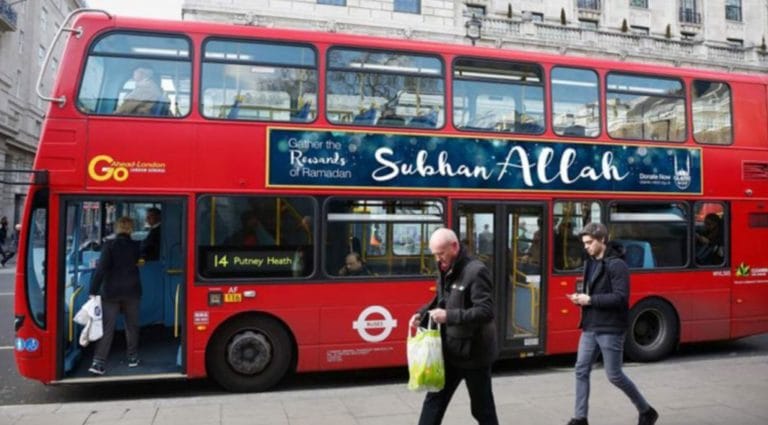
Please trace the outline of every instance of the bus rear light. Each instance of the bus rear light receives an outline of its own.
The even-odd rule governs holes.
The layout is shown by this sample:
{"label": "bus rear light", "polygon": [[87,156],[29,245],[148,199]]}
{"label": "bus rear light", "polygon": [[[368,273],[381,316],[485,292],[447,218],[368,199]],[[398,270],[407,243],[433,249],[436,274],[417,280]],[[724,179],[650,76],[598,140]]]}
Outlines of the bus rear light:
{"label": "bus rear light", "polygon": [[17,315],[15,316],[14,325],[14,329],[16,333],[20,330],[23,325],[25,317],[24,315]]}

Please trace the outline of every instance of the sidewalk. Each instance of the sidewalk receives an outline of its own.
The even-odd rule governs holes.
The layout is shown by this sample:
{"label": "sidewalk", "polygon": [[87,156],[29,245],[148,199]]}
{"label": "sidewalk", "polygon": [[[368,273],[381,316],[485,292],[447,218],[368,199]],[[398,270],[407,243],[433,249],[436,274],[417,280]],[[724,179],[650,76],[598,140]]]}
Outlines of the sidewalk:
{"label": "sidewalk", "polygon": [[[248,424],[305,425],[408,425],[417,423],[423,393],[410,393],[403,383],[397,384],[351,387],[340,389],[321,389],[170,399],[8,406],[0,406],[0,425],[168,425],[172,424],[195,425],[243,425]],[[679,363],[627,364],[625,370],[661,415],[658,424],[669,425],[763,425],[768,424],[768,356],[726,357],[716,360],[696,360]],[[494,376],[494,391],[501,424],[530,425],[564,425],[572,414],[573,394],[573,371],[569,368],[529,371],[517,375]],[[606,381],[603,369],[593,370],[590,421],[591,425],[617,425],[637,423],[637,415],[629,401]],[[466,391],[462,384],[450,406],[443,424],[450,425],[463,425],[476,423],[471,419]]]}

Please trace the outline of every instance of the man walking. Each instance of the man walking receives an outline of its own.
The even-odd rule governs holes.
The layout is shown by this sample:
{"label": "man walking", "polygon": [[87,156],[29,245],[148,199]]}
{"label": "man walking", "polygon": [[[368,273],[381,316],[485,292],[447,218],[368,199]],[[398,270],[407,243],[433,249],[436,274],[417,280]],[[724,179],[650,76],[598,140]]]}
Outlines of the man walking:
{"label": "man walking", "polygon": [[590,376],[592,365],[596,361],[598,354],[602,353],[605,371],[610,382],[624,392],[636,407],[639,413],[638,425],[654,425],[659,415],[648,403],[633,383],[622,371],[623,353],[625,334],[628,324],[629,288],[629,278],[628,267],[622,258],[625,251],[621,245],[607,243],[607,227],[600,223],[588,223],[579,234],[589,258],[584,266],[584,292],[567,295],[571,301],[582,308],[581,325],[582,333],[580,338],[575,369],[576,385],[575,416],[567,425],[588,425],[588,402],[590,390]]}
{"label": "man walking", "polygon": [[465,380],[471,402],[471,413],[480,425],[498,425],[491,383],[491,366],[497,355],[496,334],[491,276],[484,263],[468,256],[455,233],[451,229],[442,228],[435,231],[430,238],[429,247],[438,265],[437,293],[434,299],[410,319],[410,326],[417,327],[426,315],[437,323],[442,324],[443,351],[445,358],[445,386],[441,391],[428,393],[423,404],[419,425],[435,425],[440,424],[450,401],[461,380]]}

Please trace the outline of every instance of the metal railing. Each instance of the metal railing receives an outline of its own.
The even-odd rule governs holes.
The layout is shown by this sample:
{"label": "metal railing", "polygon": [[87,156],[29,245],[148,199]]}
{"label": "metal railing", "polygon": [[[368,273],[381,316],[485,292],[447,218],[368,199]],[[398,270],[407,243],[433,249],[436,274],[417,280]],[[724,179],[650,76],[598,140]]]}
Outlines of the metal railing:
{"label": "metal railing", "polygon": [[695,24],[701,24],[701,13],[697,12],[693,9],[687,8],[679,8],[679,21],[684,23]]}
{"label": "metal railing", "polygon": [[600,11],[601,9],[601,1],[599,0],[578,0],[577,5],[579,9],[583,9],[596,11]]}

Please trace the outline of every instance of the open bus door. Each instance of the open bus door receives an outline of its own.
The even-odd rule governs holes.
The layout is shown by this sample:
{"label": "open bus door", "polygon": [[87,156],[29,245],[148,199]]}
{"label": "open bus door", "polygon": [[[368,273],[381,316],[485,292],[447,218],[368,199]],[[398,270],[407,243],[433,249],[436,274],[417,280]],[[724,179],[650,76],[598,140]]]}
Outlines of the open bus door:
{"label": "open bus door", "polygon": [[103,243],[114,237],[114,223],[119,217],[128,216],[134,220],[134,230],[131,236],[140,245],[152,230],[144,221],[150,207],[159,209],[161,218],[159,226],[159,251],[138,264],[142,289],[139,317],[140,330],[139,341],[139,367],[129,368],[126,355],[123,318],[119,317],[106,366],[106,375],[97,379],[124,379],[137,376],[176,377],[184,373],[184,342],[182,327],[185,314],[184,268],[185,238],[185,202],[180,199],[98,197],[66,197],[61,200],[62,213],[61,221],[59,272],[59,347],[59,380],[69,382],[92,378],[88,371],[97,341],[83,347],[78,342],[83,327],[74,321],[74,316],[88,299],[92,276],[99,260]]}
{"label": "open bus door", "polygon": [[542,324],[545,288],[543,237],[547,233],[543,227],[545,204],[524,203],[497,203],[462,201],[457,203],[454,218],[454,226],[461,242],[470,255],[485,262],[491,272],[496,295],[496,322],[500,334],[499,347],[502,355],[516,353],[527,355],[544,352],[544,328]]}

